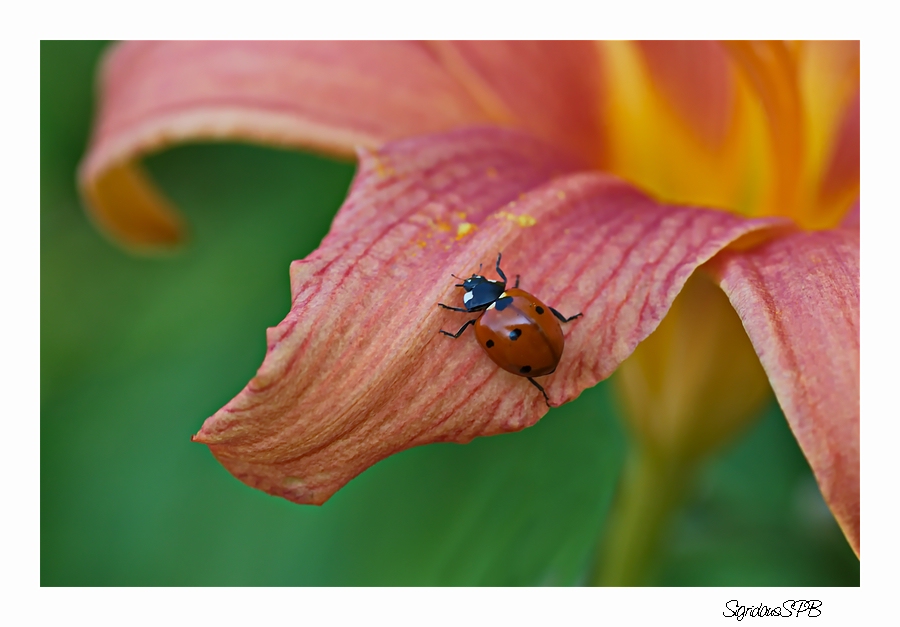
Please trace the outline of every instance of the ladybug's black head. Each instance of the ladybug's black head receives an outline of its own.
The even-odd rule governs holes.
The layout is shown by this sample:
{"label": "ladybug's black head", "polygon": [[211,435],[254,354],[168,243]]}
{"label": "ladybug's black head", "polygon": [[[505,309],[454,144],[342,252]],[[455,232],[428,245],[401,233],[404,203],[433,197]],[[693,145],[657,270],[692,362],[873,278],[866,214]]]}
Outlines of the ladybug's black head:
{"label": "ladybug's black head", "polygon": [[505,290],[506,285],[505,281],[490,280],[481,275],[473,274],[472,276],[456,286],[465,288],[463,299],[466,309],[471,312],[484,310],[497,300]]}

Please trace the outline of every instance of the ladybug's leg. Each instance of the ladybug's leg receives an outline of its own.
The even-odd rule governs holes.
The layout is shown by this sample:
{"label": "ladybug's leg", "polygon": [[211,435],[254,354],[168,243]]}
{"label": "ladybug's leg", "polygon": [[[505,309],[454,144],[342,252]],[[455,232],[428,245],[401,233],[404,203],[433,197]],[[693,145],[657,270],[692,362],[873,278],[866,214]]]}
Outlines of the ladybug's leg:
{"label": "ladybug's leg", "polygon": [[438,303],[438,306],[447,309],[454,311],[461,312],[468,312],[469,310],[465,308],[459,308],[446,305],[442,303]]}
{"label": "ladybug's leg", "polygon": [[520,275],[517,274],[515,283],[514,288],[518,288],[519,287]]}
{"label": "ladybug's leg", "polygon": [[507,279],[500,266],[501,256],[502,258],[502,253],[498,253],[498,258],[496,264],[496,270],[498,274],[502,279],[504,283],[504,285],[507,281]]}
{"label": "ladybug's leg", "polygon": [[439,332],[455,339],[460,337],[460,336],[465,330],[469,325],[474,324],[477,320],[477,318],[468,321],[458,330],[456,334],[453,334],[443,330]]}
{"label": "ladybug's leg", "polygon": [[551,312],[561,321],[565,323],[569,322],[583,315],[581,312],[577,314],[568,318],[567,318],[562,314],[558,311],[551,307],[550,308]]}
{"label": "ladybug's leg", "polygon": [[540,390],[544,397],[548,407],[550,407],[549,399],[543,387],[532,378],[528,376],[527,378],[536,388]]}

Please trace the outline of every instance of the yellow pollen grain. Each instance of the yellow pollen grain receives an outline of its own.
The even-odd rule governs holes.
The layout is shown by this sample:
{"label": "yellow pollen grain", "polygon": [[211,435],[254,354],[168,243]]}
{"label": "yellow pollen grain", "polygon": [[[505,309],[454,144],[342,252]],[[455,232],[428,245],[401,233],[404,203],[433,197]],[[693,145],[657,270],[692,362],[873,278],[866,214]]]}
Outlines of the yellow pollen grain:
{"label": "yellow pollen grain", "polygon": [[558,199],[563,200],[567,197],[566,196],[565,192],[561,190],[556,192],[556,195]]}
{"label": "yellow pollen grain", "polygon": [[499,175],[498,174],[497,170],[493,167],[489,167],[486,171],[486,175],[490,178],[495,178]]}
{"label": "yellow pollen grain", "polygon": [[466,222],[458,224],[456,239],[457,241],[460,240],[472,232],[477,228],[474,224]]}
{"label": "yellow pollen grain", "polygon": [[428,221],[431,227],[444,232],[449,232],[453,230],[451,225],[449,223],[439,220],[434,220],[428,217]]}
{"label": "yellow pollen grain", "polygon": [[426,243],[424,240],[420,240],[415,243],[421,248],[425,248],[426,247]]}
{"label": "yellow pollen grain", "polygon": [[454,212],[454,215],[461,220],[466,220],[467,216],[468,215],[464,212]]}
{"label": "yellow pollen grain", "polygon": [[396,173],[395,170],[384,160],[380,156],[377,152],[372,152],[371,155],[373,158],[376,171],[378,177],[383,179]]}
{"label": "yellow pollen grain", "polygon": [[500,211],[495,214],[495,216],[500,219],[505,219],[509,221],[517,223],[520,227],[524,228],[534,226],[537,221],[534,217],[525,214],[521,215],[518,215],[504,211]]}

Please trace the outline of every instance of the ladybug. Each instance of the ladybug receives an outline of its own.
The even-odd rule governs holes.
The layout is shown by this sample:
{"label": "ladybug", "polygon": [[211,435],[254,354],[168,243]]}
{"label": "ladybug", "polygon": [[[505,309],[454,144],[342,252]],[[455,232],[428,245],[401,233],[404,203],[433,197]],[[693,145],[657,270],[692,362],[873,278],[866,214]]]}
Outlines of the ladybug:
{"label": "ladybug", "polygon": [[495,270],[502,280],[490,280],[476,273],[456,286],[464,288],[463,301],[465,308],[454,307],[441,303],[437,304],[442,308],[460,312],[482,312],[480,316],[465,323],[455,334],[440,329],[440,333],[455,339],[460,337],[467,327],[474,324],[476,337],[482,348],[495,363],[503,369],[516,375],[526,377],[543,395],[549,408],[549,399],[544,389],[533,377],[549,375],[556,370],[563,352],[564,338],[559,322],[567,323],[581,316],[581,312],[568,318],[553,308],[549,307],[527,292],[519,288],[519,275],[512,289],[506,289],[507,279],[499,264],[503,254],[499,252]]}

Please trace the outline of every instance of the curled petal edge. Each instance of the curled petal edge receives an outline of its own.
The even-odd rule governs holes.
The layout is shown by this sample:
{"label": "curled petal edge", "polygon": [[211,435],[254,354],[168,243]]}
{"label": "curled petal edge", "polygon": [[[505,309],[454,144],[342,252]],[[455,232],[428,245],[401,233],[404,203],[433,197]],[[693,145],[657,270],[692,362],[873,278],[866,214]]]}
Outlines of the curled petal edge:
{"label": "curled petal edge", "polygon": [[101,66],[99,86],[99,107],[87,155],[79,168],[79,184],[88,212],[99,227],[113,239],[137,251],[150,252],[174,247],[184,238],[185,226],[172,205],[163,197],[140,167],[141,157],[182,141],[242,140],[309,150],[352,160],[357,146],[373,147],[389,140],[475,124],[494,123],[527,128],[556,144],[578,152],[600,144],[599,129],[591,126],[600,101],[591,81],[599,64],[594,46],[586,42],[472,42],[432,44],[421,42],[239,42],[126,42],[112,47]]}

